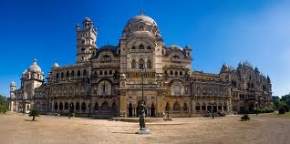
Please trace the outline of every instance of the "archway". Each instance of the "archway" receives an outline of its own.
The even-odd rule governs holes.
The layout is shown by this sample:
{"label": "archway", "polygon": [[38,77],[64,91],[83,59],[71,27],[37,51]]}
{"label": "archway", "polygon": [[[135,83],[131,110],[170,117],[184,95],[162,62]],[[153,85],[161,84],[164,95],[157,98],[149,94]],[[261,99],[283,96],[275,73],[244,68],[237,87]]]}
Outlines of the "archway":
{"label": "archway", "polygon": [[97,101],[95,104],[95,108],[94,106],[95,111],[98,111],[99,110],[99,106]]}
{"label": "archway", "polygon": [[73,113],[74,111],[74,103],[70,103],[70,112]]}
{"label": "archway", "polygon": [[155,107],[153,103],[152,102],[151,109],[151,117],[155,117]]}
{"label": "archway", "polygon": [[170,106],[168,102],[166,104],[165,111],[168,112],[170,111]]}
{"label": "archway", "polygon": [[115,102],[113,102],[112,105],[112,110],[113,112],[117,112],[117,107]]}
{"label": "archway", "polygon": [[128,107],[128,113],[129,111],[128,116],[131,117],[133,116],[133,111],[132,113],[133,109],[131,102]]}
{"label": "archway", "polygon": [[62,111],[63,111],[63,103],[61,101],[59,105],[59,110]]}
{"label": "archway", "polygon": [[56,103],[54,103],[54,110],[57,111],[58,109],[58,104]]}
{"label": "archway", "polygon": [[81,106],[82,113],[83,112],[87,111],[86,110],[86,105],[84,101]]}
{"label": "archway", "polygon": [[76,104],[76,111],[79,111],[80,109],[80,105],[78,101]]}
{"label": "archway", "polygon": [[102,111],[108,111],[109,110],[109,106],[107,101],[106,101],[102,103],[101,108]]}

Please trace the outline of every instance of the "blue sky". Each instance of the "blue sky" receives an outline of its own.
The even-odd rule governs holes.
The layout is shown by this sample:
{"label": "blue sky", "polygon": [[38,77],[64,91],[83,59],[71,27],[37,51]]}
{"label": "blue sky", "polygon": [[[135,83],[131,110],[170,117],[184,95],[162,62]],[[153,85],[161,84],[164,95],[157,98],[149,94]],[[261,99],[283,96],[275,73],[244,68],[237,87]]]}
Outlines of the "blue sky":
{"label": "blue sky", "polygon": [[39,64],[47,76],[51,66],[55,61],[62,65],[75,63],[76,50],[75,25],[81,22],[84,17],[88,16],[92,18],[98,28],[99,34],[97,43],[99,47],[106,44],[118,44],[121,33],[128,19],[140,13],[141,6],[145,13],[155,19],[158,25],[166,45],[177,44],[182,46],[189,45],[193,48],[192,56],[194,60],[191,67],[195,70],[202,70],[205,72],[218,73],[222,64],[226,63],[232,66],[236,67],[240,61],[248,61],[259,68],[264,74],[271,76],[273,87],[273,95],[282,95],[290,93],[290,1],[276,0],[158,0],[119,0],[41,0],[0,0],[0,47],[1,51],[0,56],[0,94],[9,95],[9,83],[14,80],[20,85],[19,79],[21,74],[31,63],[33,58],[37,58]]}

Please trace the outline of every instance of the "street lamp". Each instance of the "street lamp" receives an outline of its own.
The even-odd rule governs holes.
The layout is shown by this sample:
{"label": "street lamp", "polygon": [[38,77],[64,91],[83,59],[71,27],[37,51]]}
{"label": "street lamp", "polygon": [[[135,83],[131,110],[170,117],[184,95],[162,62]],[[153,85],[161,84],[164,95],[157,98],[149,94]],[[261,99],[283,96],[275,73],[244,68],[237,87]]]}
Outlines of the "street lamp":
{"label": "street lamp", "polygon": [[139,132],[136,133],[140,134],[149,134],[150,132],[148,128],[146,128],[145,123],[145,111],[146,107],[145,109],[144,93],[144,74],[143,69],[146,73],[145,64],[143,63],[140,68],[142,69],[141,78],[142,84],[141,82],[141,87],[142,97],[141,104],[139,106],[139,125],[140,127]]}

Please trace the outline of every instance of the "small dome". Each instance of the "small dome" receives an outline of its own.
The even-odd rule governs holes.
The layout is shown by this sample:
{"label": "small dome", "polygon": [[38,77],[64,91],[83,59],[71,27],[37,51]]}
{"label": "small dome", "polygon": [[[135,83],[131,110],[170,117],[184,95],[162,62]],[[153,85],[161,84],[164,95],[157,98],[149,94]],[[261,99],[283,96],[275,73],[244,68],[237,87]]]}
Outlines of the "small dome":
{"label": "small dome", "polygon": [[55,62],[52,67],[52,68],[56,68],[60,67],[58,63]]}
{"label": "small dome", "polygon": [[16,87],[14,86],[16,86],[16,82],[14,81],[13,80],[10,84],[10,86]]}
{"label": "small dome", "polygon": [[85,17],[84,20],[84,22],[92,22],[92,21],[89,17]]}
{"label": "small dome", "polygon": [[28,71],[33,72],[41,72],[41,69],[38,64],[37,65],[36,59],[34,59],[32,64],[28,69]]}
{"label": "small dome", "polygon": [[220,73],[225,73],[230,71],[229,66],[227,64],[223,64],[223,65],[221,69]]}

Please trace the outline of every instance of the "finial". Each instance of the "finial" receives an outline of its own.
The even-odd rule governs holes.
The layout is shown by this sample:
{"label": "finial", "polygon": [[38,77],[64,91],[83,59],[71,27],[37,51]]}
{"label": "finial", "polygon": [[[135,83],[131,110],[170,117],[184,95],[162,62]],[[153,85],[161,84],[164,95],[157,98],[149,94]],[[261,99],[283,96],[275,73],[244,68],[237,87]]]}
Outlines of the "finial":
{"label": "finial", "polygon": [[143,0],[140,0],[140,15],[145,15],[143,5]]}
{"label": "finial", "polygon": [[33,64],[36,63],[37,63],[37,59],[35,58],[33,58]]}

